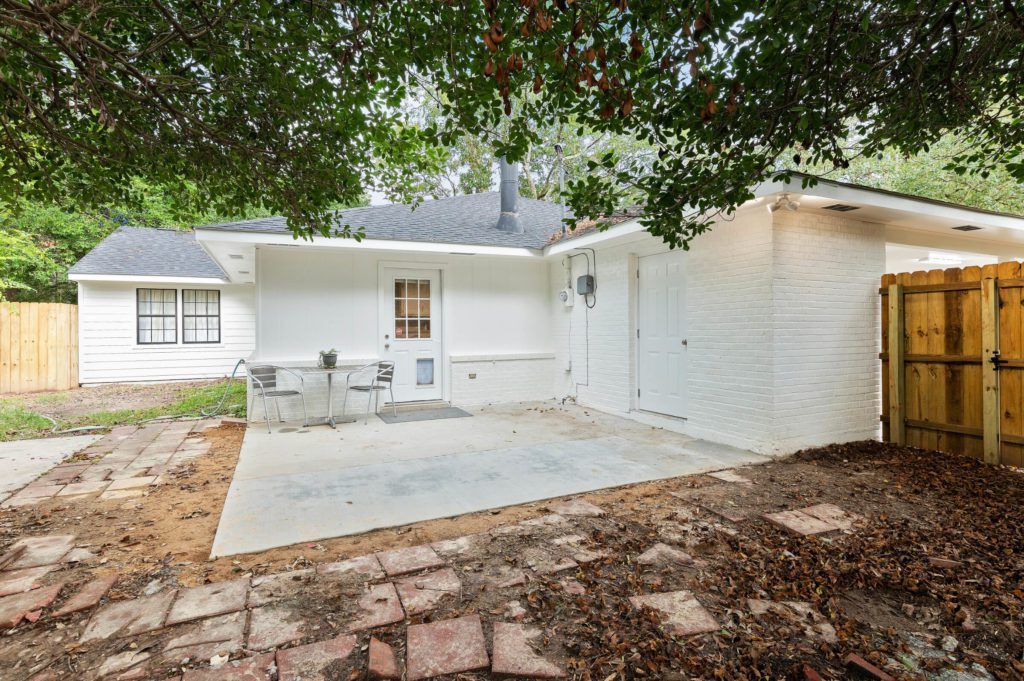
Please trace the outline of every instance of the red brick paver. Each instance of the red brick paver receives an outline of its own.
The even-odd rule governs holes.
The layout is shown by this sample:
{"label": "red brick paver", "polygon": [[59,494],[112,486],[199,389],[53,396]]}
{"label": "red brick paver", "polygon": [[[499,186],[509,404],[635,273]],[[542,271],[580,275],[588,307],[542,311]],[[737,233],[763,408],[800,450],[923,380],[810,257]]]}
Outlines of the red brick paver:
{"label": "red brick paver", "polygon": [[0,598],[0,629],[15,628],[27,614],[48,606],[57,596],[62,586],[60,583],[52,586],[37,589],[23,593]]}
{"label": "red brick paver", "polygon": [[375,554],[388,576],[394,577],[424,570],[438,568],[445,565],[444,560],[428,545],[415,546],[387,551]]}
{"label": "red brick paver", "polygon": [[265,651],[300,639],[306,634],[306,623],[296,612],[289,608],[280,606],[265,606],[251,611],[249,628],[248,647],[254,650]]}
{"label": "red brick paver", "polygon": [[675,591],[631,597],[630,602],[636,608],[651,607],[664,615],[663,628],[671,634],[682,636],[686,636],[714,631],[719,628],[718,624],[689,591]]}
{"label": "red brick paver", "polygon": [[231,655],[242,650],[245,632],[246,612],[237,612],[207,619],[183,628],[184,632],[167,642],[163,650],[164,659],[173,663],[185,658],[203,661],[207,661],[216,655]]}
{"label": "red brick paver", "polygon": [[462,584],[452,567],[444,569],[420,575],[403,578],[396,581],[395,585],[402,604],[407,614],[411,615],[426,612],[435,608],[446,598],[460,598]]}
{"label": "red brick paver", "polygon": [[110,603],[94,613],[80,640],[81,643],[118,636],[136,635],[161,628],[176,591],[169,590],[150,596],[132,600]]}
{"label": "red brick paver", "polygon": [[459,618],[409,626],[407,632],[407,681],[416,681],[446,674],[452,674],[486,668],[489,663],[481,622],[478,614]]}
{"label": "red brick paver", "polygon": [[166,625],[177,624],[197,619],[239,611],[245,607],[249,584],[249,579],[240,579],[227,582],[214,583],[192,588],[180,590],[167,618]]}
{"label": "red brick paver", "polygon": [[345,677],[337,663],[348,658],[356,647],[357,641],[355,635],[343,635],[336,638],[277,652],[278,676],[279,681],[331,681]]}
{"label": "red brick paver", "polygon": [[852,529],[854,523],[861,519],[860,516],[847,512],[840,507],[833,504],[825,503],[802,509],[802,512],[813,517],[835,526],[843,530],[848,530]]}
{"label": "red brick paver", "polygon": [[374,679],[396,680],[401,678],[401,675],[396,655],[392,647],[374,637],[370,639],[368,657],[368,669],[370,677]]}
{"label": "red brick paver", "polygon": [[493,626],[493,651],[492,672],[503,675],[546,679],[561,678],[565,676],[564,670],[535,652],[533,646],[533,641],[541,636],[541,629],[520,624],[497,622]]}
{"label": "red brick paver", "polygon": [[11,570],[29,568],[55,564],[73,548],[75,539],[74,535],[56,535],[52,536],[31,537],[18,540],[11,548],[11,552],[21,550],[21,555],[4,569]]}
{"label": "red brick paver", "polygon": [[282,599],[296,596],[306,589],[309,583],[314,579],[315,573],[313,569],[298,570],[261,576],[253,578],[252,583],[253,587],[249,594],[248,605],[252,607],[261,606]]}
{"label": "red brick paver", "polygon": [[55,568],[52,566],[41,566],[41,567],[21,569],[4,572],[0,572],[0,597],[23,592],[28,591],[38,586],[41,579]]}
{"label": "red brick paver", "polygon": [[711,477],[726,482],[742,484],[752,484],[751,480],[731,470],[724,470],[707,474]]}
{"label": "red brick paver", "polygon": [[316,569],[316,574],[331,579],[350,577],[357,577],[363,580],[374,580],[384,578],[384,571],[375,555],[366,555],[342,561],[318,565]]}
{"label": "red brick paver", "polygon": [[217,668],[189,671],[184,674],[181,681],[271,681],[270,671],[275,667],[275,654],[267,653],[237,661],[228,662]]}
{"label": "red brick paver", "polygon": [[391,624],[402,621],[405,616],[398,594],[394,585],[389,583],[372,586],[357,602],[362,614],[350,624],[348,631],[353,632]]}
{"label": "red brick paver", "polygon": [[556,514],[564,516],[573,516],[596,517],[604,515],[604,510],[597,506],[581,499],[574,499],[566,501],[553,503],[546,506],[547,509]]}
{"label": "red brick paver", "polygon": [[765,514],[764,518],[798,535],[807,536],[834,531],[840,529],[835,525],[797,510]]}
{"label": "red brick paver", "polygon": [[117,575],[110,575],[95,579],[85,584],[73,595],[54,613],[54,617],[60,617],[87,609],[96,605],[109,590],[117,580]]}
{"label": "red brick paver", "polygon": [[667,545],[663,543],[657,543],[637,558],[637,560],[640,564],[651,565],[660,565],[669,564],[688,565],[694,562],[692,557],[688,554],[680,550]]}

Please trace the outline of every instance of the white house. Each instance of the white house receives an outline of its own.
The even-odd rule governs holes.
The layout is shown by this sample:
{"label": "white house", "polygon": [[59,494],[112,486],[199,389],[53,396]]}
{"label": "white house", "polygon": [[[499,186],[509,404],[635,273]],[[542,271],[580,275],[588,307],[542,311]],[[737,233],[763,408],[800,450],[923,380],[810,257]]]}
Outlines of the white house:
{"label": "white house", "polygon": [[[581,229],[562,236],[560,206],[515,197],[514,168],[505,173],[501,191],[425,202],[418,207],[382,206],[346,210],[343,219],[367,238],[295,240],[280,217],[200,227],[194,233],[122,227],[70,270],[79,287],[80,379],[83,384],[129,381],[158,381],[225,376],[240,357],[284,366],[315,363],[319,350],[336,348],[341,364],[396,360],[396,402],[443,400],[458,405],[569,398],[583,405],[677,429],[689,434],[768,454],[826,443],[876,437],[879,432],[879,276],[885,272],[927,268],[929,262],[974,264],[1024,256],[1024,218],[832,182],[801,190],[799,181],[761,185],[754,198],[693,242],[689,251],[673,250],[645,232],[634,216],[619,216],[607,231]],[[324,391],[307,386],[312,411],[323,411]]]}

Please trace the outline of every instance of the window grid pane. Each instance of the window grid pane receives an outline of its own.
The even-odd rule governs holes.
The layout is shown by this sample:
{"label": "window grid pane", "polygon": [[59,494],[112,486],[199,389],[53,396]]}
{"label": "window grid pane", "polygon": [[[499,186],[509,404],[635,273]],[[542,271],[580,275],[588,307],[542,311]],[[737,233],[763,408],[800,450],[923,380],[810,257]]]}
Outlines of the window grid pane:
{"label": "window grid pane", "polygon": [[220,292],[215,290],[184,289],[183,294],[183,343],[216,343],[220,342],[219,304]]}
{"label": "window grid pane", "polygon": [[137,344],[173,344],[177,342],[177,291],[173,289],[137,289]]}
{"label": "window grid pane", "polygon": [[430,280],[395,279],[394,284],[395,297],[394,301],[395,339],[431,339],[431,330],[430,317],[431,313],[430,298]]}

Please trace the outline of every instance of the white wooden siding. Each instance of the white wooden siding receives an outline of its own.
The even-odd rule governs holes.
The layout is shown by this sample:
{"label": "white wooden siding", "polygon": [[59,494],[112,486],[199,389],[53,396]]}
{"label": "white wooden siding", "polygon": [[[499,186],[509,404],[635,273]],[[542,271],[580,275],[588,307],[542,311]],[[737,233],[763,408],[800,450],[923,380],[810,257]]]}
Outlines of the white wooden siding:
{"label": "white wooden siding", "polygon": [[[179,380],[222,377],[230,373],[238,359],[249,357],[253,351],[255,339],[255,287],[251,285],[223,285],[141,284],[105,282],[79,282],[79,379],[82,384]],[[176,288],[178,292],[177,344],[172,345],[138,345],[136,337],[136,289],[141,288]],[[182,288],[216,290],[221,291],[221,342],[205,344],[182,344],[181,293]]]}

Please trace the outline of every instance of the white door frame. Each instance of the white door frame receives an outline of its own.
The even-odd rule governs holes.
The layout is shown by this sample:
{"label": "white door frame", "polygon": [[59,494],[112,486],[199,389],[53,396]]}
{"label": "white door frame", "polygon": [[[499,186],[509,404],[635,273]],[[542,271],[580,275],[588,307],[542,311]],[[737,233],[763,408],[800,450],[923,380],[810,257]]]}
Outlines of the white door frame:
{"label": "white door frame", "polygon": [[[632,411],[677,422],[686,422],[690,410],[686,409],[687,415],[679,416],[641,409],[639,391],[642,390],[640,363],[640,327],[641,305],[640,276],[641,262],[644,257],[663,255],[674,251],[669,249],[629,254],[627,262],[627,269],[629,282],[630,314],[630,341],[632,348],[632,379],[630,389],[630,403]],[[689,401],[689,362],[684,375],[687,405]],[[688,315],[688,303],[684,308],[684,313]],[[689,318],[686,322],[688,330]]]}
{"label": "white door frame", "polygon": [[435,372],[442,378],[442,400],[451,403],[451,367],[448,338],[450,322],[449,307],[446,298],[446,271],[449,264],[442,262],[416,261],[393,261],[379,260],[378,265],[378,290],[377,315],[375,319],[378,348],[380,347],[380,332],[383,322],[381,315],[386,298],[390,299],[392,294],[385,282],[388,269],[409,269],[432,270],[437,271],[440,283],[438,298],[440,306],[441,332],[440,340],[441,344],[441,364],[440,371]]}

